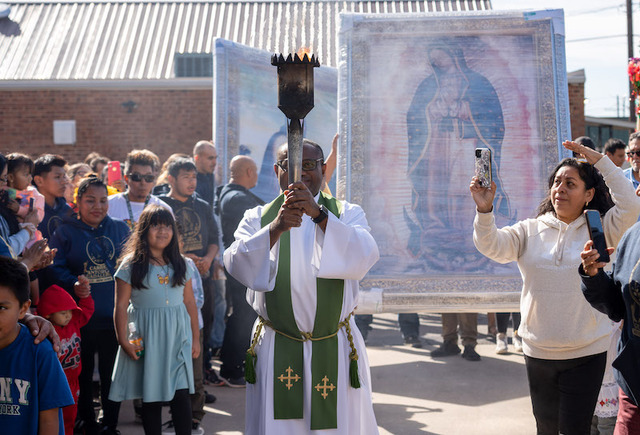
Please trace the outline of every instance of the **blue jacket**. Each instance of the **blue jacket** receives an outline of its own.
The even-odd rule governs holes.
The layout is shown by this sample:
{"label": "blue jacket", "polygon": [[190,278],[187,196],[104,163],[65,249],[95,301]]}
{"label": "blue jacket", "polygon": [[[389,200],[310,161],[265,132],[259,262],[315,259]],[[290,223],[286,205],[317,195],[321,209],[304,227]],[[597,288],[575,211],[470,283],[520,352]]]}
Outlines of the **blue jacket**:
{"label": "blue jacket", "polygon": [[45,212],[44,217],[38,226],[38,230],[40,230],[44,238],[50,239],[57,227],[65,221],[65,219],[74,215],[74,211],[67,203],[64,197],[57,197],[53,208],[45,203]]}
{"label": "blue jacket", "polygon": [[613,372],[617,382],[626,395],[632,399],[637,406],[640,402],[640,267],[635,267],[640,265],[640,223],[636,223],[623,236],[618,246],[617,256],[612,272],[605,272],[601,269],[597,275],[593,277],[585,276],[581,265],[579,270],[582,280],[582,291],[589,303],[597,310],[607,315],[612,320],[617,321],[624,320],[623,330],[617,348],[618,355],[613,364]]}
{"label": "blue jacket", "polygon": [[114,276],[116,269],[116,264],[123,246],[129,235],[129,228],[124,221],[106,216],[98,228],[94,228],[75,218],[68,218],[56,229],[50,241],[51,248],[57,248],[58,252],[51,267],[51,272],[57,284],[64,288],[74,296],[73,288],[78,276],[83,274],[88,278],[91,285],[91,293],[95,303],[95,311],[86,328],[99,330],[114,329],[113,319],[115,288]]}

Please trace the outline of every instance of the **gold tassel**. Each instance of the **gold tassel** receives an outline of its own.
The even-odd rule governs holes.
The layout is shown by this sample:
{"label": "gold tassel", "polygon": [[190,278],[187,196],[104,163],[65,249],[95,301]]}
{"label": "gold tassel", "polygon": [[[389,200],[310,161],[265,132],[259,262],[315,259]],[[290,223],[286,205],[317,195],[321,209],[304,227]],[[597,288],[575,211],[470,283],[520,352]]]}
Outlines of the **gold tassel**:
{"label": "gold tassel", "polygon": [[349,356],[350,360],[349,375],[350,379],[350,384],[352,388],[359,388],[361,387],[359,379],[358,366],[357,362],[358,360],[358,356],[353,339],[349,322],[350,318],[353,313],[351,313],[345,320],[344,324],[347,336],[348,341],[351,349]]}

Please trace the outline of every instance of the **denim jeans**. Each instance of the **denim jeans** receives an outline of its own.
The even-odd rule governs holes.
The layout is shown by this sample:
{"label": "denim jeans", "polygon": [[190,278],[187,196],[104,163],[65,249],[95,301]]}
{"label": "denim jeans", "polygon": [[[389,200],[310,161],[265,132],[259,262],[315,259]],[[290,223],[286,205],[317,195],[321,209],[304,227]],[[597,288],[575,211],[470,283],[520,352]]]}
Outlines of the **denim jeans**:
{"label": "denim jeans", "polygon": [[212,349],[221,348],[223,343],[225,328],[225,320],[227,308],[227,303],[225,295],[225,280],[218,279],[214,281],[214,316],[213,325],[208,344]]}

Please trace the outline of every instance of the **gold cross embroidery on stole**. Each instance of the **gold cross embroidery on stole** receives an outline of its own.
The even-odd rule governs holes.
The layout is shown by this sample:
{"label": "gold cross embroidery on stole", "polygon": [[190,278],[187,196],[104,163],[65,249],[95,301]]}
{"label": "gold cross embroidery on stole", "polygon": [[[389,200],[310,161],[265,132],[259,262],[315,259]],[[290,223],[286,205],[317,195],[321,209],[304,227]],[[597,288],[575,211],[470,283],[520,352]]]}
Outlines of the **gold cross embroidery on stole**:
{"label": "gold cross embroidery on stole", "polygon": [[327,390],[333,391],[336,387],[332,383],[328,384],[329,380],[327,376],[325,375],[322,379],[323,383],[322,386],[319,382],[315,387],[315,388],[319,393],[322,389],[323,390],[321,394],[324,400],[325,399],[326,399],[328,395]]}
{"label": "gold cross embroidery on stole", "polygon": [[292,370],[290,366],[284,371],[288,374],[285,377],[283,373],[277,378],[283,383],[286,381],[285,385],[289,391],[293,384],[291,381],[297,382],[300,378],[296,373],[294,376],[290,376],[293,372],[293,368]]}

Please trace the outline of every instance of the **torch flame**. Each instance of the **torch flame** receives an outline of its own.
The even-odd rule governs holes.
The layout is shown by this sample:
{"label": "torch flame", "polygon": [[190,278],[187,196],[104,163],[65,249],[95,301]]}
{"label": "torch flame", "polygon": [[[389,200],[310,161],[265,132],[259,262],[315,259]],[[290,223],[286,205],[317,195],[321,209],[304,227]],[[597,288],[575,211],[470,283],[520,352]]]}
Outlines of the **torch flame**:
{"label": "torch flame", "polygon": [[311,49],[308,47],[301,47],[296,53],[301,60],[303,59],[305,55],[306,55],[309,60],[311,57]]}

